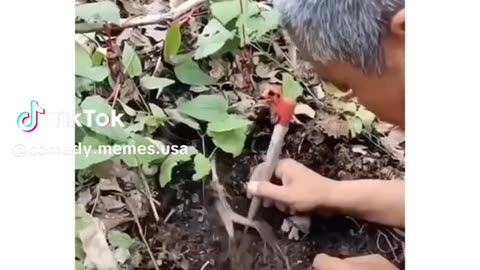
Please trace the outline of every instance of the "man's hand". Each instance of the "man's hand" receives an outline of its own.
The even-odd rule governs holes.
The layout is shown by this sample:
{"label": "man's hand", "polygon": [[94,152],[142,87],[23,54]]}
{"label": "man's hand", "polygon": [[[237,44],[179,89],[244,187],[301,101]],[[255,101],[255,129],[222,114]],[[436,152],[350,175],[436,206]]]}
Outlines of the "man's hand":
{"label": "man's hand", "polygon": [[383,257],[379,255],[370,255],[354,257],[343,259],[338,258],[329,256],[325,254],[318,254],[315,258],[312,266],[313,270],[397,270],[399,269]]}
{"label": "man's hand", "polygon": [[[278,185],[274,184],[269,181],[260,181],[260,179],[255,179],[255,170],[254,172],[252,181],[248,183],[247,190],[249,196],[256,196],[264,200],[264,205],[268,206],[270,201],[274,201],[276,206],[284,212],[288,207],[293,214],[294,211],[305,212],[313,210],[318,210],[327,206],[326,202],[328,202],[332,192],[332,186],[337,182],[331,179],[327,178],[320,175],[301,164],[291,159],[285,159],[279,161],[275,171],[275,177],[281,180],[282,185]],[[262,169],[264,162],[255,168],[256,171]]]}

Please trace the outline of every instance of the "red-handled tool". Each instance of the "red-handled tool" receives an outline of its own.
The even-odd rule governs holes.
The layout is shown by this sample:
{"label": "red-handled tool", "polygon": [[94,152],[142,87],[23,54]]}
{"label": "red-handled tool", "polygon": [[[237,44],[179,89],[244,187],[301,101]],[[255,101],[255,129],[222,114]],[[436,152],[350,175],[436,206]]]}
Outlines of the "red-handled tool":
{"label": "red-handled tool", "polygon": [[[293,116],[296,103],[293,99],[283,96],[281,86],[275,85],[269,85],[262,94],[262,99],[267,102],[273,114],[276,123],[272,134],[267,152],[265,163],[261,170],[254,171],[250,180],[257,181],[270,181],[273,175],[276,166],[279,159],[285,136],[289,128],[289,123]],[[252,220],[258,210],[260,203],[259,198],[253,197],[248,212],[248,219]]]}

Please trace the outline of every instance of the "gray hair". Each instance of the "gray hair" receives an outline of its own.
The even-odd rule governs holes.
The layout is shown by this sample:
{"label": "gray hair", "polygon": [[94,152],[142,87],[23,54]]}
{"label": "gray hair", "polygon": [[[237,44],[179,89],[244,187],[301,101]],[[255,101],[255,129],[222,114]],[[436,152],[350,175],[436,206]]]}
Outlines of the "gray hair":
{"label": "gray hair", "polygon": [[273,6],[281,15],[282,24],[287,30],[301,54],[311,61],[324,64],[330,61],[339,61],[349,63],[356,67],[360,68],[365,72],[375,72],[380,74],[384,69],[384,62],[383,41],[389,30],[389,24],[393,15],[405,6],[404,0],[273,0]]}

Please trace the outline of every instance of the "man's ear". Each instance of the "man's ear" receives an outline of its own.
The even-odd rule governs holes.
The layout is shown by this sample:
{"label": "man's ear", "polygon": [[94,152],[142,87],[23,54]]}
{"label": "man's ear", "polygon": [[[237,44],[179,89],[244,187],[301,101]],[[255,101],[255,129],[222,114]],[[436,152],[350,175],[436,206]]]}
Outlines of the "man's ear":
{"label": "man's ear", "polygon": [[391,21],[390,29],[392,33],[398,37],[403,39],[405,36],[405,9],[401,9],[394,15]]}

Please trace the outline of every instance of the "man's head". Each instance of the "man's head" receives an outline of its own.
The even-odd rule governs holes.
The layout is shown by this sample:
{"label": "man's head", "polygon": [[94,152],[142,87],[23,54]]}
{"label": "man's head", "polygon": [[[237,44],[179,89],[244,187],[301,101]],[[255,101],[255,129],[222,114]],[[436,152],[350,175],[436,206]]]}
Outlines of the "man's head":
{"label": "man's head", "polygon": [[352,89],[361,102],[384,120],[404,127],[404,55],[405,27],[404,0],[273,0],[274,6],[280,13],[282,18],[282,23],[289,33],[295,45],[299,48],[300,54],[313,64],[315,70],[323,80],[334,83],[338,87],[345,90]]}

